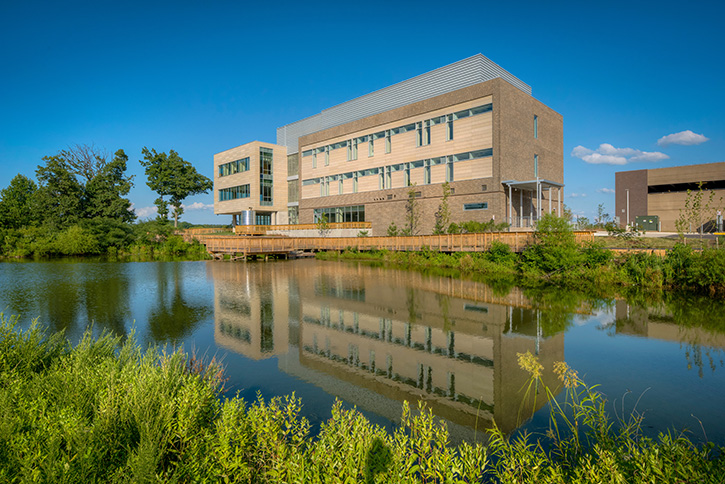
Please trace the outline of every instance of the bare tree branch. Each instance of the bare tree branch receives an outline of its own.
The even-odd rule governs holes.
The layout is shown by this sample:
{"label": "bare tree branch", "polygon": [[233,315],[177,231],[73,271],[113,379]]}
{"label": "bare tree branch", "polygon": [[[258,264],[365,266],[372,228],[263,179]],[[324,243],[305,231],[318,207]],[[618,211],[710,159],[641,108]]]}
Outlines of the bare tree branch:
{"label": "bare tree branch", "polygon": [[60,153],[67,163],[70,171],[75,174],[84,178],[87,182],[93,179],[97,174],[103,170],[107,163],[109,158],[109,154],[104,148],[96,148],[94,144],[89,145],[85,144],[77,144],[73,146],[69,146],[67,150],[62,150]]}

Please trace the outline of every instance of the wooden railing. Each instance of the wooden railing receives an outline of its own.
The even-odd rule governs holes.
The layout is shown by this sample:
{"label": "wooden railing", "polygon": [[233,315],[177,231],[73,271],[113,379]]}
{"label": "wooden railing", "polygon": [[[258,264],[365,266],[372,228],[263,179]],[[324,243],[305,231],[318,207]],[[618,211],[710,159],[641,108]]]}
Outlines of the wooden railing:
{"label": "wooden railing", "polygon": [[[533,242],[533,232],[490,232],[492,233],[434,235],[387,237],[282,237],[249,237],[214,235],[205,235],[187,236],[187,238],[195,238],[205,245],[208,251],[214,253],[243,254],[287,253],[295,251],[317,251],[355,249],[362,250],[419,251],[425,249],[444,252],[475,252],[488,250],[495,240],[509,245],[514,251],[521,251]],[[593,232],[575,232],[576,242],[581,243],[593,240]]]}
{"label": "wooden railing", "polygon": [[[288,225],[235,225],[234,232],[238,235],[263,235],[270,231],[286,231],[309,230],[319,230],[320,227],[316,224],[290,224]],[[373,223],[369,222],[344,222],[342,223],[328,223],[326,228],[333,229],[371,229]]]}

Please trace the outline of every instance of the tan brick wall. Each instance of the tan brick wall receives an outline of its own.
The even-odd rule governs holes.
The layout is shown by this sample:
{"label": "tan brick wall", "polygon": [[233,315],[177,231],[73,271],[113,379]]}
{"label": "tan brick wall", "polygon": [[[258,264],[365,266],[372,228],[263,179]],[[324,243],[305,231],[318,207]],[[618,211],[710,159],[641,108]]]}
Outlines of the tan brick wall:
{"label": "tan brick wall", "polygon": [[[250,208],[258,211],[283,213],[286,220],[287,206],[287,152],[286,147],[264,142],[255,141],[218,153],[214,155],[214,214],[235,214]],[[260,206],[260,147],[272,148],[273,152],[273,206]],[[241,158],[250,157],[250,169],[246,172],[220,177],[218,173],[218,166]],[[250,197],[220,202],[218,193],[220,189],[237,186],[246,184],[250,184]]]}

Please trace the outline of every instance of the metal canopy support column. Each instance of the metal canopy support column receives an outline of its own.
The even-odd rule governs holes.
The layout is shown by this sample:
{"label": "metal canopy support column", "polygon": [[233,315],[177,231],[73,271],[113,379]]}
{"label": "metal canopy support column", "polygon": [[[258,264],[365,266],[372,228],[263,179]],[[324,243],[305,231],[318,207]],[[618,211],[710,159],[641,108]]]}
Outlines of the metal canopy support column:
{"label": "metal canopy support column", "polygon": [[561,209],[562,190],[562,189],[560,186],[558,189],[558,214],[559,216],[563,216],[563,213]]}
{"label": "metal canopy support column", "polygon": [[523,190],[520,188],[518,188],[520,197],[519,204],[519,213],[518,211],[519,218],[519,222],[518,226],[521,227],[523,226]]}
{"label": "metal canopy support column", "polygon": [[551,189],[550,187],[547,191],[548,195],[548,211],[550,214],[552,209],[551,204],[552,200],[551,193]]}
{"label": "metal canopy support column", "polygon": [[508,187],[509,191],[509,209],[508,214],[509,220],[509,231],[512,224],[512,187],[509,183]]}

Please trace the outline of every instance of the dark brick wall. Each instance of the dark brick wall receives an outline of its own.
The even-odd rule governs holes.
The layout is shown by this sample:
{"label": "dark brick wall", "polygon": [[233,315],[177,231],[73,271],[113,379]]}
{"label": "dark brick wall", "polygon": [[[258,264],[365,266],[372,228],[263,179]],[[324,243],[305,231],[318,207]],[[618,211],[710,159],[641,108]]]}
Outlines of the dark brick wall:
{"label": "dark brick wall", "polygon": [[648,191],[648,179],[647,174],[648,170],[633,170],[635,171],[615,172],[615,216],[618,216],[620,220],[620,226],[624,227],[627,223],[627,190],[629,190],[629,222],[634,223],[636,216],[644,215],[648,215],[647,199]]}

